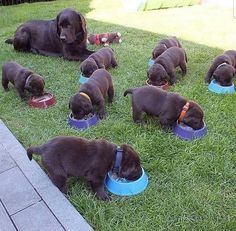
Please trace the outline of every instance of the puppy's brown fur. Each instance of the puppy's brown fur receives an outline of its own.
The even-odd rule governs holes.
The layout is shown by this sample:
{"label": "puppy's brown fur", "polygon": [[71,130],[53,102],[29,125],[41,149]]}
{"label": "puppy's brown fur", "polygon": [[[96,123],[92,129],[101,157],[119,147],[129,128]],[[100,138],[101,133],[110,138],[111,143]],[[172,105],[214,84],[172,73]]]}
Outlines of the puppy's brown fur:
{"label": "puppy's brown fur", "polygon": [[11,61],[4,64],[2,68],[2,85],[5,90],[9,90],[8,85],[10,81],[15,87],[19,94],[21,98],[25,97],[24,91],[26,90],[32,94],[34,96],[39,96],[43,94],[44,90],[44,82],[43,78],[39,75],[15,62]]}
{"label": "puppy's brown fur", "polygon": [[[84,177],[89,181],[93,190],[98,198],[104,200],[109,200],[110,198],[104,189],[104,183],[106,175],[112,168],[114,164],[117,145],[114,144],[105,140],[88,140],[75,137],[61,137],[57,137],[38,147],[29,147],[27,150],[27,154],[30,160],[32,159],[32,155],[33,153],[41,155],[43,164],[48,172],[49,176],[52,181],[63,193],[67,193],[67,188],[66,181],[69,176]],[[119,177],[125,178],[131,180],[135,180],[139,178],[141,174],[140,158],[133,148],[128,145],[124,144],[120,146],[123,150],[123,154],[120,173]]]}
{"label": "puppy's brown fur", "polygon": [[181,69],[183,77],[185,74],[186,76],[187,68],[187,57],[185,52],[183,48],[175,47],[171,47],[161,54],[154,62],[154,63],[149,69],[147,73],[149,80],[149,82],[153,85],[159,86],[164,84],[168,81],[171,85],[175,83],[176,83],[176,79],[175,68],[179,66]]}
{"label": "puppy's brown fur", "polygon": [[[134,122],[141,122],[141,116],[142,112],[144,112],[151,115],[158,116],[161,124],[165,128],[170,128],[175,124],[179,117],[183,108],[187,101],[188,100],[176,93],[167,92],[161,89],[159,89],[153,86],[146,86],[142,87],[129,89],[124,92],[124,97],[128,94],[132,94],[132,100],[133,118]],[[204,126],[203,117],[203,111],[197,103],[190,101],[190,106],[183,119],[183,123],[195,129],[199,129]]]}
{"label": "puppy's brown fur", "polygon": [[152,52],[152,58],[155,59],[159,56],[165,51],[169,48],[172,47],[176,46],[177,47],[181,48],[182,47],[180,43],[176,37],[174,36],[172,37],[167,38],[160,40],[160,41],[154,48]]}
{"label": "puppy's brown fur", "polygon": [[217,56],[214,60],[208,71],[207,76],[206,74],[205,81],[209,83],[210,83],[212,79],[215,79],[220,85],[224,86],[228,86],[232,85],[233,78],[235,74],[236,62],[236,51],[232,50],[227,50],[229,51],[224,52],[224,54]]}
{"label": "puppy's brown fur", "polygon": [[80,68],[82,74],[87,77],[90,77],[92,73],[96,70],[101,68],[106,69],[110,67],[110,66],[115,67],[117,66],[117,62],[115,58],[113,50],[109,47],[104,47],[99,50],[91,55],[85,60],[81,63]]}
{"label": "puppy's brown fur", "polygon": [[[111,103],[113,99],[114,93],[112,78],[108,71],[104,69],[97,69],[91,76],[87,82],[82,85],[81,86],[79,90],[75,95],[70,98],[69,104],[69,108],[71,109],[73,116],[77,119],[81,119],[86,115],[92,112],[93,110],[93,105],[97,106],[97,112],[100,118],[103,118],[105,115],[105,98],[108,94],[108,102]],[[82,92],[86,94],[90,97],[90,100],[86,97],[80,94]]]}
{"label": "puppy's brown fur", "polygon": [[31,52],[35,54],[39,54],[48,56],[61,57],[61,56],[68,60],[77,60],[82,61],[86,59],[89,55],[94,52],[87,50],[87,34],[86,21],[84,17],[81,13],[76,11],[72,9],[67,8],[58,13],[57,17],[52,20],[31,20],[23,24],[18,27],[15,33],[14,38],[5,40],[7,44],[8,43],[13,44],[15,50],[20,51],[27,52]]}

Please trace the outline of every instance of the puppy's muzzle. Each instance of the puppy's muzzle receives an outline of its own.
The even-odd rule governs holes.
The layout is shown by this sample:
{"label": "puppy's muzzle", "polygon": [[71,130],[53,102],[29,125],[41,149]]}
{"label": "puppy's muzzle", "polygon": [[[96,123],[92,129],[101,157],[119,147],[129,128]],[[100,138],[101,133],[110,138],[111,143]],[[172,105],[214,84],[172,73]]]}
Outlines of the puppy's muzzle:
{"label": "puppy's muzzle", "polygon": [[66,40],[66,36],[64,35],[60,35],[60,40],[63,42],[67,41]]}

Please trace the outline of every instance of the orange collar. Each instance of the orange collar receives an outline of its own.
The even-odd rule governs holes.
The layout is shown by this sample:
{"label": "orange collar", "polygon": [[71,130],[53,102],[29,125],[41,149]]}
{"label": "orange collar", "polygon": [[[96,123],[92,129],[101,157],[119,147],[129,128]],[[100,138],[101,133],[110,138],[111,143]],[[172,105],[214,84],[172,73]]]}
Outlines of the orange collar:
{"label": "orange collar", "polygon": [[186,102],[186,103],[183,107],[179,117],[178,120],[178,121],[180,124],[183,120],[185,116],[187,111],[188,111],[189,107],[189,102]]}
{"label": "orange collar", "polygon": [[79,94],[83,96],[89,100],[91,103],[91,100],[89,96],[85,93],[83,92],[79,92]]}

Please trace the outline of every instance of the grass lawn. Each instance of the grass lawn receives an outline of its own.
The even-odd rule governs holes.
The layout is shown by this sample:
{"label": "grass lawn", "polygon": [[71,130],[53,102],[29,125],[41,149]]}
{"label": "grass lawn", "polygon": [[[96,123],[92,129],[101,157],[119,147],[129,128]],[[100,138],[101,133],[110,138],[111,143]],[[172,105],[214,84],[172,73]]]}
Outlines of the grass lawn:
{"label": "grass lawn", "polygon": [[[46,83],[46,89],[54,93],[57,99],[57,105],[46,110],[29,109],[27,102],[21,101],[12,85],[9,92],[4,92],[2,86],[0,92],[0,117],[26,149],[30,145],[39,145],[58,135],[72,135],[89,139],[98,138],[103,138],[118,144],[127,143],[132,145],[139,153],[142,161],[142,165],[149,177],[149,185],[143,193],[133,197],[126,197],[112,196],[112,201],[107,203],[97,200],[84,181],[70,180],[70,188],[69,199],[95,230],[103,231],[114,230],[124,231],[163,230],[236,230],[235,208],[236,196],[235,164],[236,160],[236,95],[219,95],[209,92],[204,81],[204,77],[214,57],[227,49],[236,49],[236,20],[233,16],[233,8],[220,8],[204,5],[154,11],[138,12],[125,12],[121,7],[121,1],[101,0],[61,0],[49,2],[43,2],[4,7],[0,7],[0,66],[10,60],[14,60],[42,75]],[[29,19],[51,19],[56,17],[57,13],[67,7],[74,7],[86,16],[88,32],[120,31],[124,41],[120,44],[111,44],[117,56],[119,66],[115,69],[110,69],[115,89],[115,96],[114,103],[107,108],[108,117],[96,126],[83,132],[70,129],[67,125],[67,118],[69,113],[68,104],[69,98],[79,89],[78,76],[79,62],[67,61],[60,58],[55,58],[15,52],[12,46],[4,43],[5,39],[12,37],[17,26]],[[185,78],[179,80],[171,90],[199,103],[205,112],[205,120],[209,133],[204,138],[188,142],[179,139],[172,134],[162,131],[158,123],[154,120],[145,116],[146,123],[142,125],[137,125],[132,122],[131,113],[131,101],[130,97],[123,98],[123,92],[130,87],[143,86],[146,79],[147,62],[157,41],[170,35],[177,36],[188,54],[188,72]],[[90,46],[91,49],[96,50],[100,47]],[[178,70],[176,76],[181,77]]]}

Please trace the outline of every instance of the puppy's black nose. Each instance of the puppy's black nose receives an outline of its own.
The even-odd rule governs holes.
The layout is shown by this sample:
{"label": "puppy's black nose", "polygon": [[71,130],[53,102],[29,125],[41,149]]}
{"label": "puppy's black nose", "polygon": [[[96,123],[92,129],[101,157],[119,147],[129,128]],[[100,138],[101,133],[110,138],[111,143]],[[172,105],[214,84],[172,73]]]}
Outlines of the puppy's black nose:
{"label": "puppy's black nose", "polygon": [[60,38],[61,41],[66,41],[66,36],[65,35],[61,35]]}

